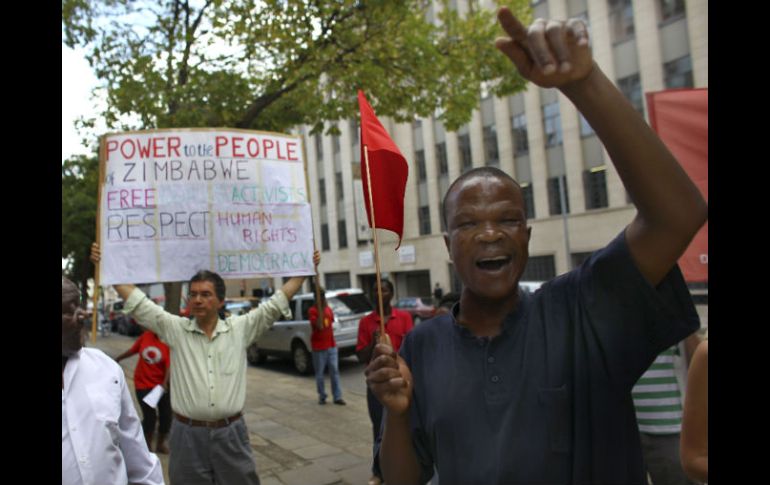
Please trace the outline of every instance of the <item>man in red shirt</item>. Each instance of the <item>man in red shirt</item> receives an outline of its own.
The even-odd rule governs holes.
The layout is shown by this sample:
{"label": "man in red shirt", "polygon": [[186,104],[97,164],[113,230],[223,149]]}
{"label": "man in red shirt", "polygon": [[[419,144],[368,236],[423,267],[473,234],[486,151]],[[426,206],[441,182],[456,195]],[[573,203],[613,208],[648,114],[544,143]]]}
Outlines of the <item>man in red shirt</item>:
{"label": "man in red shirt", "polygon": [[321,313],[318,309],[319,304],[312,306],[308,312],[308,318],[312,329],[311,342],[313,362],[320,405],[326,404],[326,396],[324,378],[324,372],[327,364],[330,370],[331,383],[334,403],[340,405],[346,404],[342,396],[338,363],[338,351],[334,337],[332,325],[334,318],[333,312],[327,305],[324,288],[319,286]]}
{"label": "man in red shirt", "polygon": [[135,342],[132,347],[115,358],[116,362],[139,353],[139,358],[135,370],[134,377],[135,393],[141,408],[143,417],[142,426],[149,450],[152,450],[151,442],[154,434],[156,418],[156,411],[142,400],[148,394],[158,385],[162,385],[165,391],[158,404],[159,428],[155,451],[159,453],[170,453],[165,441],[171,425],[171,413],[169,388],[168,386],[170,355],[168,346],[159,340],[158,336],[150,331],[145,331]]}
{"label": "man in red shirt", "polygon": [[[388,279],[382,279],[381,283],[383,307],[383,312],[386,318],[385,331],[395,352],[399,349],[405,336],[414,327],[412,317],[408,312],[391,307],[391,301],[394,295],[394,287]],[[356,350],[359,361],[368,364],[371,358],[373,349],[379,339],[380,319],[378,311],[374,311],[360,320],[359,324]],[[380,434],[383,409],[381,404],[367,385],[367,400],[369,415],[372,422],[373,438],[373,448],[376,443]],[[378,485],[383,481],[379,466],[379,460],[375,449],[373,453],[373,463],[372,470],[373,474],[368,485]],[[372,293],[377,296],[377,287],[376,282],[372,289]]]}

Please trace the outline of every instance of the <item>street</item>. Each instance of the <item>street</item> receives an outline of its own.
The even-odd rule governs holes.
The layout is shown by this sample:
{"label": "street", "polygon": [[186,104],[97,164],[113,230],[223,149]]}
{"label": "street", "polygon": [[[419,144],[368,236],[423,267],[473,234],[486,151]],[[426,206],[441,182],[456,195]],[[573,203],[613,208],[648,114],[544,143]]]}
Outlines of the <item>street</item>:
{"label": "street", "polygon": [[[318,402],[314,376],[299,376],[290,363],[271,359],[261,367],[249,366],[247,370],[247,391],[244,418],[247,424],[262,485],[344,485],[365,484],[370,476],[372,432],[367,410],[363,366],[352,356],[339,361],[343,392],[347,407],[330,404],[321,407]],[[86,346],[98,348],[113,358],[129,348],[136,338],[112,334],[107,337],[98,336],[95,345],[88,338]],[[138,356],[133,356],[120,362],[124,370],[133,396],[133,374]],[[168,483],[168,456],[160,454],[167,485]],[[332,395],[328,375],[326,381],[327,394]],[[142,414],[134,396],[137,413]]]}

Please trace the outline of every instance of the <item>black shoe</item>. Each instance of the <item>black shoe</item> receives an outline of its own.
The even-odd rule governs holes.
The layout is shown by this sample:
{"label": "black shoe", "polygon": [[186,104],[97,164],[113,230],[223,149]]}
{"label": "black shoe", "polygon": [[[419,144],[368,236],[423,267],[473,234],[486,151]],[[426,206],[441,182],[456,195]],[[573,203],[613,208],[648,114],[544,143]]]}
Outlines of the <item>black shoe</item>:
{"label": "black shoe", "polygon": [[334,400],[334,404],[341,405],[346,405],[346,403],[341,397],[340,399]]}
{"label": "black shoe", "polygon": [[325,405],[326,403],[326,399],[324,398],[319,398],[318,404],[321,405]]}

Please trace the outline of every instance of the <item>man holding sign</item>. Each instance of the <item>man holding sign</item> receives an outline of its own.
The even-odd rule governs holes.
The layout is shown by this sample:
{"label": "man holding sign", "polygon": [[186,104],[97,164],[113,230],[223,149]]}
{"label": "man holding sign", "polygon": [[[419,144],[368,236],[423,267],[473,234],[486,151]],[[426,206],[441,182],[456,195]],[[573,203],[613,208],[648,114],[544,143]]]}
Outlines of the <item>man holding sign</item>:
{"label": "man holding sign", "polygon": [[[289,302],[304,282],[305,276],[293,276],[268,300],[248,314],[220,319],[217,312],[224,306],[225,292],[224,280],[217,273],[201,270],[189,281],[188,303],[192,320],[165,312],[134,285],[114,284],[117,293],[126,301],[124,310],[135,318],[141,325],[154,332],[171,348],[175,363],[171,368],[171,405],[175,418],[171,427],[169,473],[171,482],[188,485],[205,484],[260,484],[242,412],[245,402],[246,372],[246,348],[283,315],[290,318]],[[95,264],[101,260],[100,247],[94,242],[91,258]],[[313,258],[316,267],[320,262],[320,253],[315,250]]]}

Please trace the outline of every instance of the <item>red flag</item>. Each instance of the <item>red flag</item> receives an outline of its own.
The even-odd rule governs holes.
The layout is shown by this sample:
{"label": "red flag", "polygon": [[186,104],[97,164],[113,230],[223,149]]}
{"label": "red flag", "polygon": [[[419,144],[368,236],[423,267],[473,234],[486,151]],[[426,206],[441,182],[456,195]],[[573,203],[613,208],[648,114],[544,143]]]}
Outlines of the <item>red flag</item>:
{"label": "red flag", "polygon": [[[399,235],[397,250],[400,244],[403,232],[404,199],[406,183],[408,175],[408,165],[400,151],[377,118],[372,108],[367,101],[363,92],[359,89],[358,97],[361,120],[361,172],[362,176],[365,206],[370,227],[375,227],[372,223],[372,209],[374,210],[374,221],[377,228],[387,229]],[[369,170],[370,176],[373,208],[369,207],[370,202],[367,175],[366,159],[364,151],[365,146],[368,150]]]}
{"label": "red flag", "polygon": [[[700,191],[703,197],[708,201],[708,90],[704,88],[698,89],[676,89],[650,93],[646,93],[650,123]],[[708,282],[708,222],[699,231],[678,262],[686,281],[691,282]]]}

